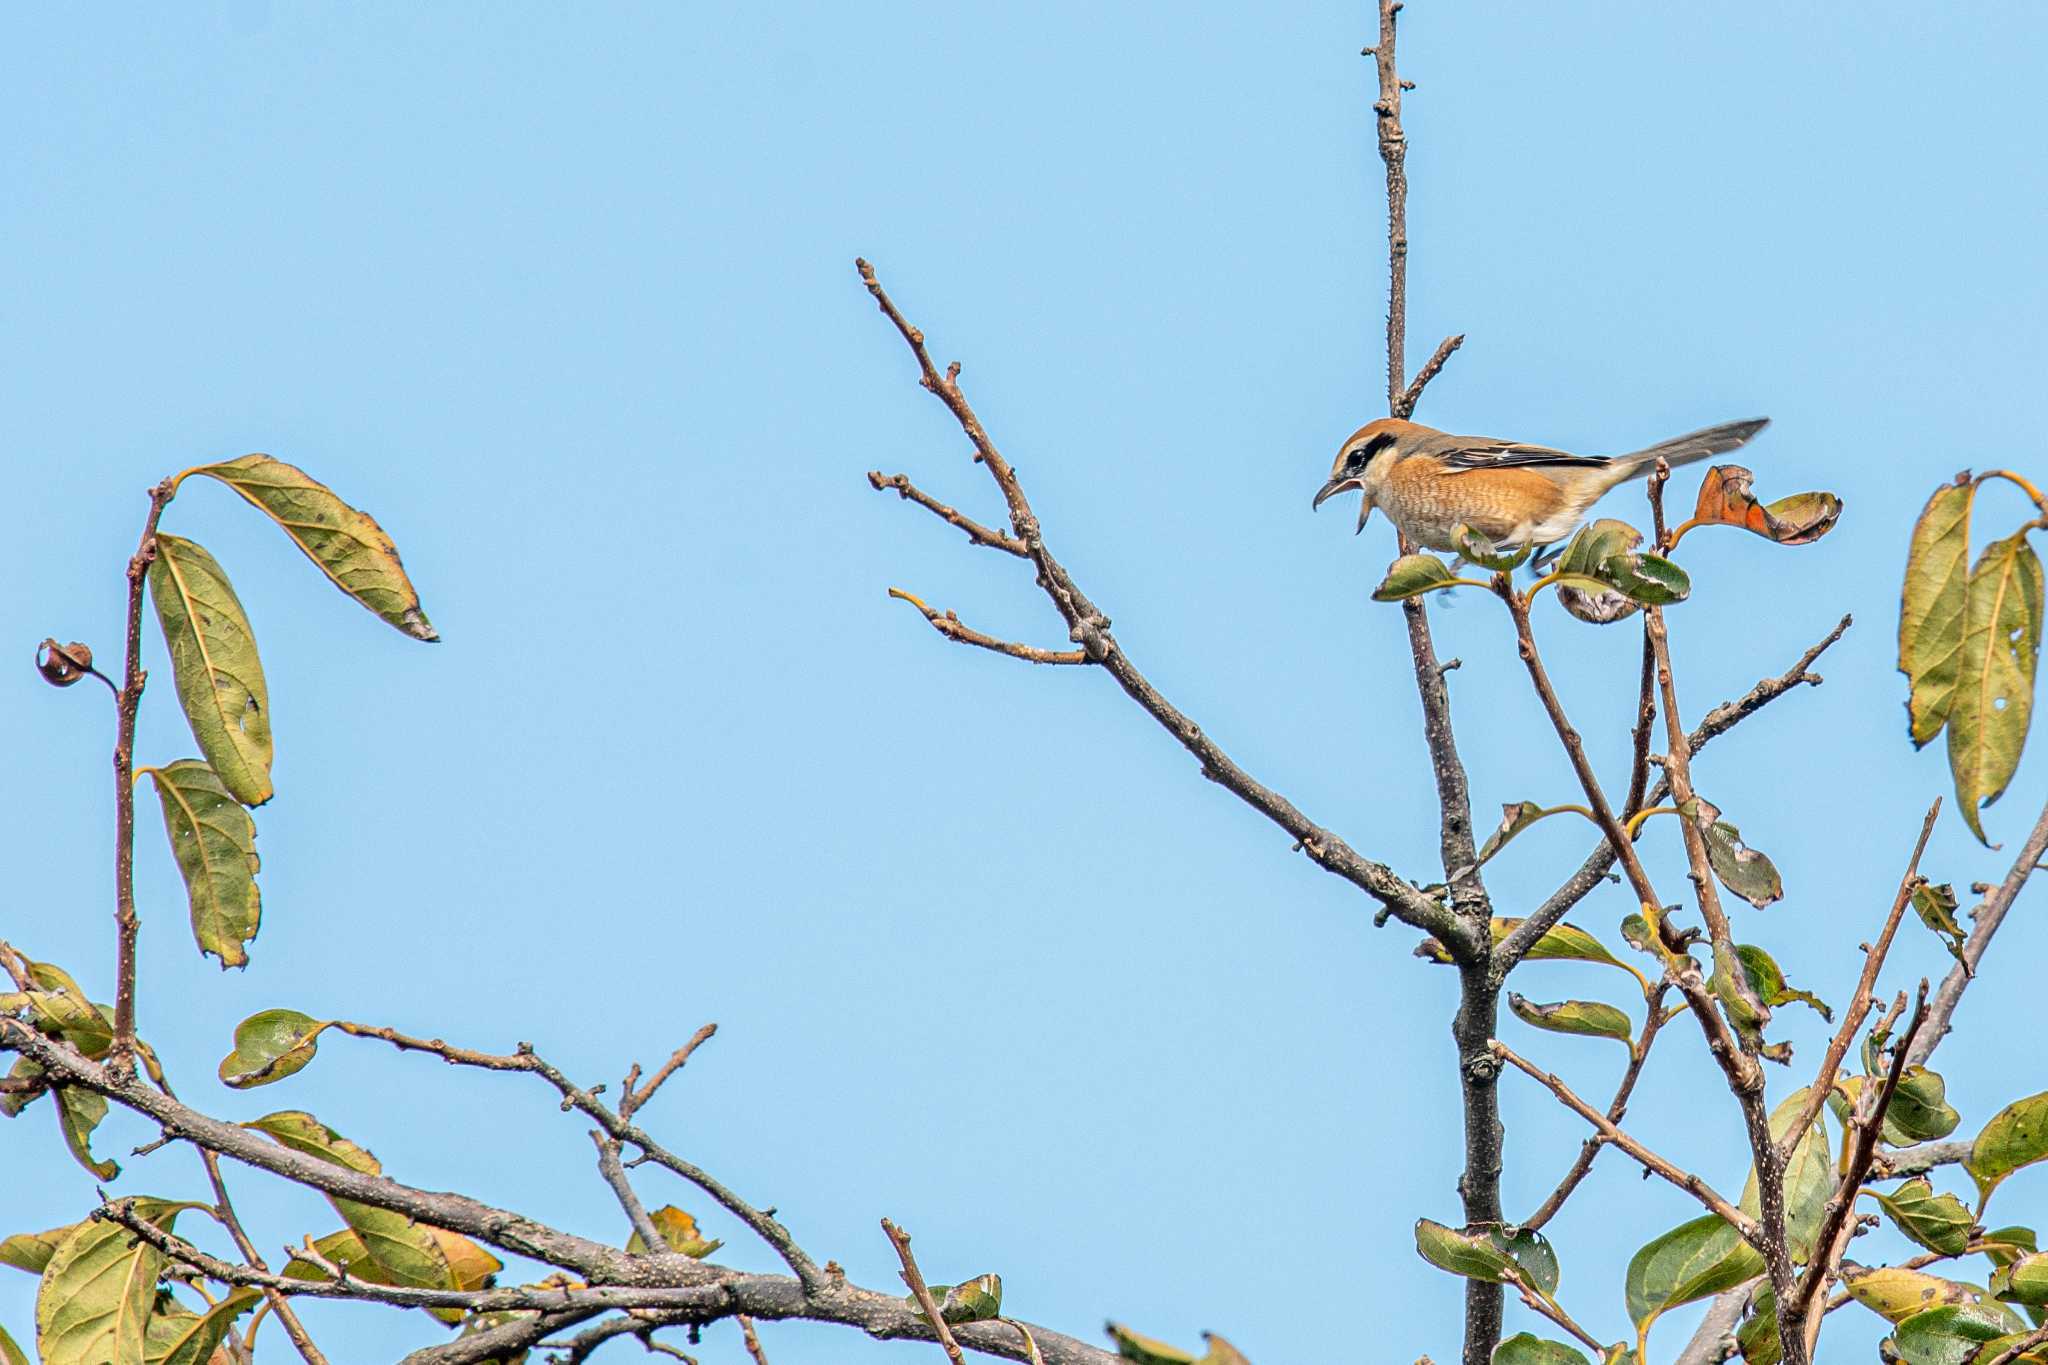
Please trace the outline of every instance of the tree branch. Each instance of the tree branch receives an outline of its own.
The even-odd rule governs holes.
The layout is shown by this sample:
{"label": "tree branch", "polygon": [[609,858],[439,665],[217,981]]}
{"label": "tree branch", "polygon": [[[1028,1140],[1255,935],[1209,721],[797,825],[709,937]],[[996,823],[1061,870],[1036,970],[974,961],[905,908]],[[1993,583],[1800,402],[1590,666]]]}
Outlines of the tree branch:
{"label": "tree branch", "polygon": [[2017,897],[2048,850],[2048,806],[2043,811],[2022,847],[2005,879],[1974,912],[1972,929],[1961,950],[1962,962],[1950,970],[1935,993],[1928,1012],[1927,1023],[1916,1042],[1916,1054],[1909,1059],[1910,1065],[1922,1065],[1952,1026],[1951,1019],[1990,942]]}
{"label": "tree branch", "polygon": [[902,1278],[952,1364],[964,1365],[962,1352],[920,1271],[910,1250],[910,1236],[886,1218],[881,1221],[881,1227],[895,1249],[900,1261]]}
{"label": "tree branch", "polygon": [[[1626,1114],[1628,1101],[1646,1062],[1648,1054],[1667,1017],[1662,1005],[1669,984],[1660,982],[1648,999],[1646,1021],[1640,1036],[1632,1046],[1630,1062],[1606,1111],[1607,1123],[1618,1126]],[[1571,1168],[1538,1209],[1518,1225],[1529,1230],[1539,1230],[1557,1213],[1589,1172],[1599,1152],[1608,1143],[1604,1134],[1585,1140]]]}
{"label": "tree branch", "polygon": [[1036,663],[1059,665],[1084,665],[1092,662],[1084,650],[1054,651],[1003,640],[974,630],[964,625],[953,611],[939,611],[913,595],[891,587],[887,592],[891,598],[906,602],[915,607],[940,634],[956,642],[981,648]]}
{"label": "tree branch", "polygon": [[920,490],[903,474],[884,476],[878,471],[871,471],[866,475],[871,486],[878,491],[895,490],[902,499],[914,502],[930,511],[942,520],[966,533],[971,543],[1001,550],[1021,558],[1029,558],[1029,553],[1021,540],[1012,535],[983,526]]}

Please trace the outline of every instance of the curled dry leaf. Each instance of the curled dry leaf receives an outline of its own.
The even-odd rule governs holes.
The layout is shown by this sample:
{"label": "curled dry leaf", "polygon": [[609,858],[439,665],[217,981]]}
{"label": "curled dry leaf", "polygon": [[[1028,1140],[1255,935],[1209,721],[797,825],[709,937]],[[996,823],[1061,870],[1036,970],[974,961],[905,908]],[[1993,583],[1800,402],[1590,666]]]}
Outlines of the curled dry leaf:
{"label": "curled dry leaf", "polygon": [[83,677],[92,666],[93,654],[89,646],[75,641],[62,646],[53,638],[46,638],[38,648],[36,662],[39,673],[51,686],[70,687]]}
{"label": "curled dry leaf", "polygon": [[1833,528],[1842,512],[1842,499],[1829,492],[1802,492],[1766,505],[1758,503],[1752,495],[1752,471],[1736,464],[1710,468],[1701,486],[1693,518],[1698,523],[1738,526],[1779,544],[1796,546],[1815,542]]}

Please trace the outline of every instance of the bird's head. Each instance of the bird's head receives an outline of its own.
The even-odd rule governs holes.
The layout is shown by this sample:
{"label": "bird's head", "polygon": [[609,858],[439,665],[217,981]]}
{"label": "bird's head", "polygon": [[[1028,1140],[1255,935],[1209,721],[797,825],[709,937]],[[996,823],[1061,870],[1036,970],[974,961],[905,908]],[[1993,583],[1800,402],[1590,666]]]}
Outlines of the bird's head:
{"label": "bird's head", "polygon": [[1318,508],[1332,496],[1354,490],[1364,490],[1356,530],[1363,531],[1373,504],[1371,491],[1385,470],[1417,440],[1432,433],[1431,429],[1397,418],[1381,418],[1368,423],[1349,436],[1341,445],[1327,481],[1315,495],[1311,508]]}

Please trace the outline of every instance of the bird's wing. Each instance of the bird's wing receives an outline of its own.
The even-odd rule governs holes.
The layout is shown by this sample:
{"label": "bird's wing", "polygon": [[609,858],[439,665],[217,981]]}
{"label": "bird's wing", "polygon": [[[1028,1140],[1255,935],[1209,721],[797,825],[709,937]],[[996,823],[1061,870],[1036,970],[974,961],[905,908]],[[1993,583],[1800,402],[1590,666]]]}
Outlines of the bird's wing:
{"label": "bird's wing", "polygon": [[1426,451],[1440,458],[1446,473],[1470,472],[1475,470],[1526,467],[1600,466],[1609,462],[1606,457],[1577,455],[1555,449],[1522,443],[1484,438],[1446,438],[1443,449]]}

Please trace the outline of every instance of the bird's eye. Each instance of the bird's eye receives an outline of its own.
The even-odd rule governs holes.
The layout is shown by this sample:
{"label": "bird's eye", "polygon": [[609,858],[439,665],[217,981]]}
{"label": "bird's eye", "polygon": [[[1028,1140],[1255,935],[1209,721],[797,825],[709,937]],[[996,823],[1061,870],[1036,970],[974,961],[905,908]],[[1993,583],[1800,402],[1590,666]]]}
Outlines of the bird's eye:
{"label": "bird's eye", "polygon": [[1345,467],[1349,471],[1355,471],[1360,469],[1365,465],[1367,457],[1364,447],[1353,448],[1347,455]]}

